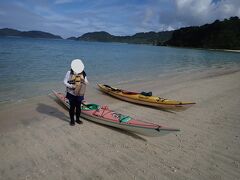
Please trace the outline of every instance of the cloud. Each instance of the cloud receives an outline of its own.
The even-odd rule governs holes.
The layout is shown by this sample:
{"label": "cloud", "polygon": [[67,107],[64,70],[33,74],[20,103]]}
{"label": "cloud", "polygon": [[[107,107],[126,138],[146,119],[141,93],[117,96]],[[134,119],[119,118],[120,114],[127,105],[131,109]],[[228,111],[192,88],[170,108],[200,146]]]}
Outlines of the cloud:
{"label": "cloud", "polygon": [[73,0],[55,0],[54,4],[64,4],[73,2]]}
{"label": "cloud", "polygon": [[184,25],[201,25],[207,23],[209,23],[217,19],[221,20],[225,18],[228,18],[232,16],[240,16],[240,1],[238,0],[223,0],[219,1],[205,0],[198,1],[192,0],[177,0],[175,1],[176,9],[176,20],[180,22]]}
{"label": "cloud", "polygon": [[186,26],[202,25],[206,23],[211,23],[217,19],[221,20],[233,16],[240,16],[240,0],[154,0],[141,1],[137,0],[113,0],[109,1],[103,0],[96,0],[92,1],[86,0],[56,0],[52,1],[46,0],[32,0],[12,1],[2,0],[0,3],[0,28],[8,27],[23,30],[41,30],[60,35],[64,37],[75,36],[79,36],[84,33],[95,31],[107,31],[112,34],[117,35],[131,35],[139,32],[158,31],[171,30]]}
{"label": "cloud", "polygon": [[[24,30],[26,26],[27,27],[32,28],[39,27],[39,26],[44,20],[42,17],[35,14],[19,6],[13,4],[9,5],[8,4],[4,4],[0,6],[0,11],[5,13],[0,14],[0,27],[4,27],[17,28],[21,30]],[[24,18],[24,19],[22,18],[23,16]]]}
{"label": "cloud", "polygon": [[[158,15],[159,19],[159,23],[163,28],[168,29],[166,28],[173,29],[177,29],[181,27],[192,26],[197,26],[202,25],[207,23],[211,23],[217,19],[222,20],[228,18],[232,16],[236,16],[240,17],[240,0],[197,0],[199,1],[193,0],[170,0],[168,6],[164,6],[162,2],[159,4],[159,13]],[[172,8],[166,8],[170,6]]]}

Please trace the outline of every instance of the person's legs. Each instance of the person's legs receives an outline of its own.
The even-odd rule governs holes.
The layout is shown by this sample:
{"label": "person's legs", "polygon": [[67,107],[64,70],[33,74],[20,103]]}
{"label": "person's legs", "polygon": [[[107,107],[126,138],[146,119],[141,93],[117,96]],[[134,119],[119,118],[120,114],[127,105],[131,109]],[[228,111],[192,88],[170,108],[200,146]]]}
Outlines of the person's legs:
{"label": "person's legs", "polygon": [[80,124],[81,123],[83,122],[80,121],[81,107],[81,103],[77,102],[79,103],[76,103],[76,122]]}
{"label": "person's legs", "polygon": [[67,97],[69,101],[70,106],[69,111],[70,121],[70,125],[75,125],[74,115],[75,111],[76,103],[75,97],[69,93],[68,92]]}
{"label": "person's legs", "polygon": [[84,97],[79,96],[81,97],[77,97],[76,102],[76,122],[80,124],[83,122],[80,120],[81,109],[81,105],[83,98]]}
{"label": "person's legs", "polygon": [[70,114],[70,125],[74,125],[75,124],[74,115],[75,108],[75,104],[74,100],[69,101],[70,103],[69,116]]}

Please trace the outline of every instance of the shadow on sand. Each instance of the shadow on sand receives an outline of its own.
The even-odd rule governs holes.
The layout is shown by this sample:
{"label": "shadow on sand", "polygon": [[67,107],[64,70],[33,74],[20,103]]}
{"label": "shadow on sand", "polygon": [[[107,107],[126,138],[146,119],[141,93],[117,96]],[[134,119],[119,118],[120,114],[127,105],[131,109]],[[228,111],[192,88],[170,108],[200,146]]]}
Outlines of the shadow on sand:
{"label": "shadow on sand", "polygon": [[45,114],[49,116],[53,116],[53,117],[57,118],[66,122],[69,122],[70,121],[69,117],[64,114],[64,113],[60,111],[56,108],[48,105],[47,104],[39,103],[36,109],[39,112],[43,114]]}
{"label": "shadow on sand", "polygon": [[148,141],[144,138],[136,134],[129,131],[124,130],[117,128],[105,125],[95,122],[91,121],[92,123],[105,127],[118,132],[119,133],[121,133],[132,137],[132,138],[140,140],[145,142]]}

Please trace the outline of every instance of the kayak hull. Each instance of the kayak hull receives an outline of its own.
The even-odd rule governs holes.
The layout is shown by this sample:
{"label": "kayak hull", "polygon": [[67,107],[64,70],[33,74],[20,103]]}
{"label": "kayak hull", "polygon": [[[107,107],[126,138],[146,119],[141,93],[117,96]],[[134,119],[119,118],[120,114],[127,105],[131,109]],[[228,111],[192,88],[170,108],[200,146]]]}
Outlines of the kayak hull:
{"label": "kayak hull", "polygon": [[156,127],[156,129],[152,128],[148,128],[144,127],[136,126],[129,125],[107,121],[106,120],[99,117],[98,118],[86,115],[87,114],[82,113],[81,116],[86,119],[94,122],[109,126],[124,130],[139,134],[146,136],[154,137],[155,136],[162,136],[167,134],[171,132],[179,131],[178,129],[162,128],[160,128]]}
{"label": "kayak hull", "polygon": [[[104,109],[103,107],[97,110],[85,110],[83,105],[82,104],[81,117],[82,117],[90,121],[92,121],[101,124],[113,127],[128,131],[139,134],[152,137],[156,136],[160,136],[173,132],[179,131],[179,129],[170,128],[164,127],[160,125],[139,120],[137,120],[133,118],[127,122],[123,122],[119,121],[118,117],[115,117],[116,113],[118,116],[119,114],[114,112],[114,111],[108,109]],[[64,94],[53,91],[54,95],[68,108],[69,108],[69,104],[67,99],[65,98]],[[101,114],[107,114],[103,116]],[[130,116],[125,116],[128,117]]]}
{"label": "kayak hull", "polygon": [[166,99],[155,96],[145,96],[140,93],[134,92],[130,92],[125,90],[114,88],[112,89],[105,86],[107,85],[99,84],[98,85],[100,90],[105,93],[122,100],[133,103],[138,104],[149,106],[157,108],[175,110],[184,110],[189,108],[195,104],[197,103],[192,102],[186,102],[171,100]]}

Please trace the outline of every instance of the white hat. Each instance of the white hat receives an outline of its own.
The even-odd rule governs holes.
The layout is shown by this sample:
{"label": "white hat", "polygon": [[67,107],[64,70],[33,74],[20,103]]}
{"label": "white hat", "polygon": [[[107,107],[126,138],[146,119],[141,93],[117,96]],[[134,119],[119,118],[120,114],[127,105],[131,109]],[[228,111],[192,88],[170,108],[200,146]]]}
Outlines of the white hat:
{"label": "white hat", "polygon": [[71,63],[71,68],[74,72],[78,74],[82,72],[84,70],[84,66],[83,62],[79,59],[74,59]]}

